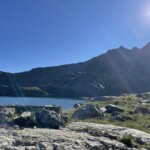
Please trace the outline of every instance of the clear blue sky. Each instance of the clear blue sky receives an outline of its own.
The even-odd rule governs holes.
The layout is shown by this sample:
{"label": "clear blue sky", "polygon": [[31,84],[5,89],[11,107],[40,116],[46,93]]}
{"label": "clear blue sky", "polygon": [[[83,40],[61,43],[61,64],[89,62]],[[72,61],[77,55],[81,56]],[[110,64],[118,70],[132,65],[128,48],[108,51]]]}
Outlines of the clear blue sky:
{"label": "clear blue sky", "polygon": [[122,45],[128,48],[131,48],[135,46],[140,47],[144,46],[148,42],[150,41],[150,0],[0,0],[0,71],[18,72],[28,70],[32,68],[59,65],[69,63],[73,63],[87,60],[105,52],[109,49],[118,47]]}

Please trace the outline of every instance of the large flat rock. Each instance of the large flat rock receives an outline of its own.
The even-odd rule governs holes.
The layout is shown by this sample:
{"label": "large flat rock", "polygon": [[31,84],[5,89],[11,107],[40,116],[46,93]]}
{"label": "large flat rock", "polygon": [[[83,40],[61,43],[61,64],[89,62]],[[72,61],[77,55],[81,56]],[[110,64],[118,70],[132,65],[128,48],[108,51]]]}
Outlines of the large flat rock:
{"label": "large flat rock", "polygon": [[[60,130],[48,129],[26,129],[20,130],[8,129],[0,128],[0,149],[3,150],[107,150],[111,149],[115,150],[117,149],[121,150],[134,149],[128,147],[114,138],[112,137],[118,136],[118,137],[123,135],[124,134],[130,134],[134,137],[136,138],[140,138],[143,143],[146,144],[150,144],[150,134],[145,133],[137,130],[114,126],[112,125],[105,125],[99,124],[89,123],[75,122],[77,123],[72,123],[67,126],[67,127]],[[106,134],[107,131],[107,136]]]}

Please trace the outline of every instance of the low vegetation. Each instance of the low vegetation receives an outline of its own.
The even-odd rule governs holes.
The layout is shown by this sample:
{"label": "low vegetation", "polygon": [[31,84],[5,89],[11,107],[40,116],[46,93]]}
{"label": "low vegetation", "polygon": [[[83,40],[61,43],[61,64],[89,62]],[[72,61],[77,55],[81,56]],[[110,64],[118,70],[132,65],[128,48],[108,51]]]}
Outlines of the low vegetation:
{"label": "low vegetation", "polygon": [[128,146],[129,147],[133,147],[134,140],[131,135],[125,135],[120,139],[120,143],[121,142]]}
{"label": "low vegetation", "polygon": [[[137,129],[145,132],[150,133],[150,116],[149,114],[145,115],[141,114],[136,114],[132,113],[135,108],[141,106],[150,109],[150,103],[142,103],[141,99],[142,100],[143,100],[142,98],[136,95],[133,94],[129,95],[125,95],[118,97],[120,98],[116,100],[106,101],[89,101],[84,104],[98,104],[100,108],[102,108],[109,104],[113,104],[123,108],[124,110],[124,112],[121,112],[119,115],[123,117],[126,120],[122,121],[118,121],[114,119],[112,114],[106,113],[105,116],[106,116],[105,119],[97,119],[95,118],[82,120],[76,119],[72,119],[72,114],[74,113],[75,109],[71,109],[65,112],[69,119],[69,122],[77,121],[88,122],[105,124],[109,124],[121,126],[131,128]],[[147,99],[150,98],[147,93],[146,97]]]}

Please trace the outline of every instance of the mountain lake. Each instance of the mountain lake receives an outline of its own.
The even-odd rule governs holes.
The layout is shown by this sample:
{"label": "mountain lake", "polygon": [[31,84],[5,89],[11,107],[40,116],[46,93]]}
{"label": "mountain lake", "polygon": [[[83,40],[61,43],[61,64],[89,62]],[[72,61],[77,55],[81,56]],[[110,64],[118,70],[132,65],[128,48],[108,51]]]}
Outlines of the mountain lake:
{"label": "mountain lake", "polygon": [[0,105],[28,105],[37,106],[52,105],[58,105],[62,106],[63,109],[68,109],[73,107],[75,103],[82,103],[86,101],[79,99],[63,98],[39,98],[35,97],[37,98],[33,97],[35,98],[31,97],[0,97]]}

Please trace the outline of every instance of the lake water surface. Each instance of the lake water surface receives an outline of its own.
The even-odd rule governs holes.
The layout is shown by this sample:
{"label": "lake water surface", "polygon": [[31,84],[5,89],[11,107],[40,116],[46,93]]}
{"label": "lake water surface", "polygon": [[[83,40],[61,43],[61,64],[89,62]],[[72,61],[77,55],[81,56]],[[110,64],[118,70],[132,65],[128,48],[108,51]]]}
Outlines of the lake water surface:
{"label": "lake water surface", "polygon": [[58,105],[62,106],[63,109],[67,109],[73,107],[74,104],[77,103],[82,103],[85,101],[83,100],[76,99],[66,98],[39,98],[23,97],[0,97],[0,105],[32,105],[36,106],[41,105]]}

